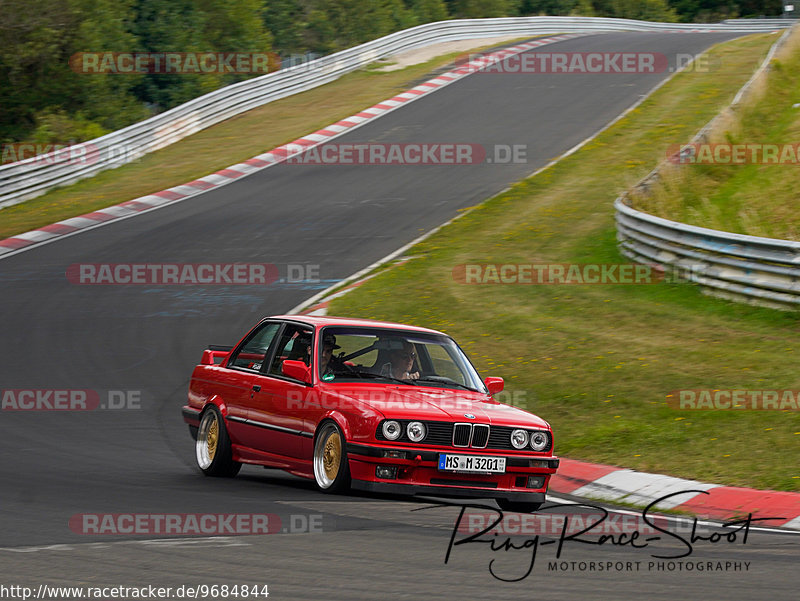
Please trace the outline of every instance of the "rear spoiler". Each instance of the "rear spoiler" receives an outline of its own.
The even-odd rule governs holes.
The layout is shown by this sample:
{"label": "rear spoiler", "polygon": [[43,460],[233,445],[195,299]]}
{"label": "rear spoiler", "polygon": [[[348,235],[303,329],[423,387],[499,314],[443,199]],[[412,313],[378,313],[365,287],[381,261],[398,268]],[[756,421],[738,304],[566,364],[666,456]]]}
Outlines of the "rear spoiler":
{"label": "rear spoiler", "polygon": [[205,349],[201,361],[201,365],[214,365],[216,364],[229,354],[233,347],[232,346],[218,345],[208,345],[207,349]]}

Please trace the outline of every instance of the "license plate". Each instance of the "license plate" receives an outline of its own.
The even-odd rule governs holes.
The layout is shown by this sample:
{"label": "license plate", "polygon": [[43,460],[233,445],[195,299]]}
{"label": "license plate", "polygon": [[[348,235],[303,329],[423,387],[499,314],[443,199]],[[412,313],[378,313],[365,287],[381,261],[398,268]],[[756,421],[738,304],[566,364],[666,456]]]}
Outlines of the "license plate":
{"label": "license plate", "polygon": [[505,473],[506,457],[493,457],[466,455],[439,454],[438,469],[442,471],[467,472],[484,473]]}

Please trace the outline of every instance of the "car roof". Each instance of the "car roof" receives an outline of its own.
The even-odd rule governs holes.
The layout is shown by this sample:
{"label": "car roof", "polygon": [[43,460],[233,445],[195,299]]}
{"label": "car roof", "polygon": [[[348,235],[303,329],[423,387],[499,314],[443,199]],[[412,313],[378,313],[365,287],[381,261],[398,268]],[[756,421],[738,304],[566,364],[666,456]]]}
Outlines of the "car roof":
{"label": "car roof", "polygon": [[265,317],[264,319],[277,319],[299,321],[319,328],[332,325],[374,327],[392,329],[398,329],[437,334],[444,334],[441,332],[427,328],[393,322],[366,319],[330,316],[304,315],[278,315]]}

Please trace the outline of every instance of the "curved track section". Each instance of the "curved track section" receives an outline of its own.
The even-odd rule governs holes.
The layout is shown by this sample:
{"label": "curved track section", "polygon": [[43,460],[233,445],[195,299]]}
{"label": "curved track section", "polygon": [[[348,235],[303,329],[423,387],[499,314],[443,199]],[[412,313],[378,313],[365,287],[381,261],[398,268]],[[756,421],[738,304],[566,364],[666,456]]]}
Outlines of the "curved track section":
{"label": "curved track section", "polygon": [[[3,390],[76,389],[130,393],[141,405],[127,410],[0,412],[0,516],[0,552],[7,580],[83,583],[92,575],[105,583],[267,582],[275,598],[375,598],[377,589],[392,597],[462,598],[530,598],[532,589],[551,598],[633,598],[648,584],[649,598],[670,597],[688,585],[704,598],[732,599],[744,589],[756,589],[773,599],[789,598],[789,576],[799,548],[783,536],[760,533],[757,544],[708,551],[706,557],[751,559],[756,568],[744,573],[553,573],[500,591],[486,570],[487,552],[477,548],[443,563],[453,516],[436,526],[408,508],[417,504],[368,497],[332,498],[316,493],[309,482],[246,466],[235,480],[204,479],[193,465],[193,445],[179,414],[189,375],[207,343],[229,344],[261,315],[286,311],[317,291],[313,285],[278,283],[268,286],[79,286],[64,277],[69,265],[89,263],[262,263],[319,265],[320,288],[342,279],[521,178],[594,133],[669,74],[657,74],[517,75],[471,76],[344,136],[336,142],[463,143],[527,147],[527,162],[465,166],[338,166],[280,165],[185,202],[87,232],[0,261],[4,342],[0,351]],[[323,515],[323,532],[312,535],[287,534],[234,540],[138,542],[127,538],[78,535],[68,528],[71,515],[87,513],[276,513],[287,522],[292,514]],[[590,35],[544,47],[546,52],[631,51],[692,54],[737,34],[627,34]],[[572,558],[650,559],[640,551],[621,548],[576,551]]]}

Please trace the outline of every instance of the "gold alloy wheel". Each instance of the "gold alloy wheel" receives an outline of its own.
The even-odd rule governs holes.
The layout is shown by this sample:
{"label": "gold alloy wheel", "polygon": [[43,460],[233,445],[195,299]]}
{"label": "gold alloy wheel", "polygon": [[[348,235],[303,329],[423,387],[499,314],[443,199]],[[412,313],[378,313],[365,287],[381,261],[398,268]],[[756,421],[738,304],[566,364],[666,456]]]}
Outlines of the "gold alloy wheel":
{"label": "gold alloy wheel", "polygon": [[209,426],[206,438],[207,440],[207,449],[209,460],[213,461],[216,453],[219,435],[218,422],[215,414],[213,420]]}
{"label": "gold alloy wheel", "polygon": [[333,421],[328,421],[321,426],[315,440],[313,458],[313,471],[315,480],[319,488],[323,490],[335,490],[341,486],[340,480],[346,476],[347,471],[346,460],[345,439],[338,426]]}
{"label": "gold alloy wheel", "polygon": [[203,415],[199,426],[196,441],[196,458],[199,467],[205,471],[210,469],[213,463],[219,447],[221,425],[217,413],[212,409],[208,409]]}
{"label": "gold alloy wheel", "polygon": [[334,431],[325,442],[323,453],[323,467],[326,477],[333,482],[337,477],[341,460],[341,456],[342,448],[341,439],[338,432]]}

